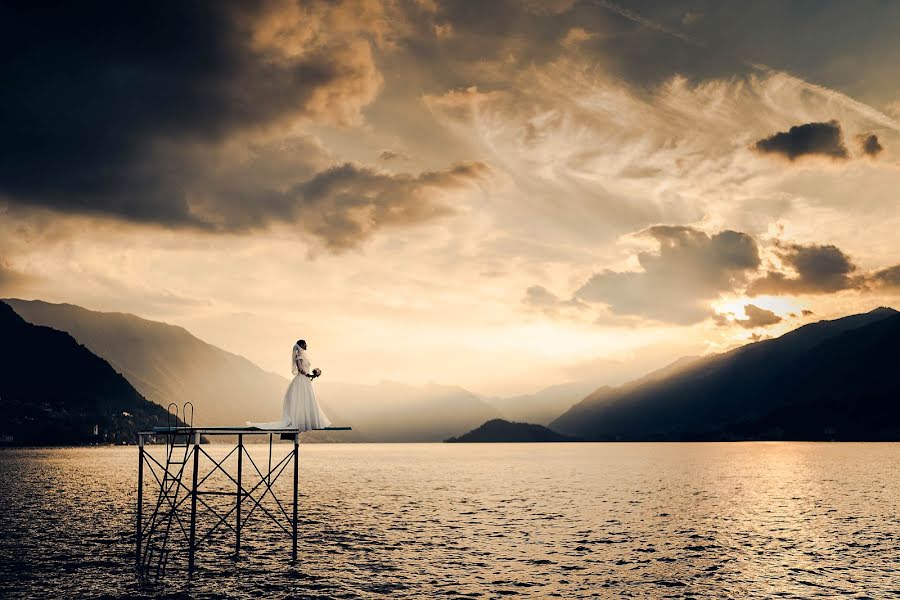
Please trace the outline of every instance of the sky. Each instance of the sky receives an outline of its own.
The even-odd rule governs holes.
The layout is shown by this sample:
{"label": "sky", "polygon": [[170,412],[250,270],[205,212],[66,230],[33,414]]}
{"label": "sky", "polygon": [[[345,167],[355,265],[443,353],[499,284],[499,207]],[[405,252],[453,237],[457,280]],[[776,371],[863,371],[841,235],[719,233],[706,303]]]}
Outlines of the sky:
{"label": "sky", "polygon": [[287,375],[291,344],[302,337],[325,374],[341,382],[453,383],[484,394],[515,394],[570,380],[598,378],[629,366],[657,367],[683,356],[716,352],[782,333],[808,322],[900,304],[900,93],[896,58],[900,53],[900,2],[844,1],[367,0],[187,1],[150,3],[94,2],[0,6],[3,92],[0,104],[0,296],[64,302],[182,325],[202,339],[249,358],[266,369]]}

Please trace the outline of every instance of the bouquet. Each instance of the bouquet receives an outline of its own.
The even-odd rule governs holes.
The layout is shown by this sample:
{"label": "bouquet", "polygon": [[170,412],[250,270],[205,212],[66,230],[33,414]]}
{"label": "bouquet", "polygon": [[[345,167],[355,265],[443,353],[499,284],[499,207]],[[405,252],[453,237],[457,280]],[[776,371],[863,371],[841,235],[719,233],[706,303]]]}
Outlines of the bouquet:
{"label": "bouquet", "polygon": [[311,379],[313,379],[319,377],[322,373],[321,369],[317,368],[314,368],[311,373],[306,376],[310,378]]}

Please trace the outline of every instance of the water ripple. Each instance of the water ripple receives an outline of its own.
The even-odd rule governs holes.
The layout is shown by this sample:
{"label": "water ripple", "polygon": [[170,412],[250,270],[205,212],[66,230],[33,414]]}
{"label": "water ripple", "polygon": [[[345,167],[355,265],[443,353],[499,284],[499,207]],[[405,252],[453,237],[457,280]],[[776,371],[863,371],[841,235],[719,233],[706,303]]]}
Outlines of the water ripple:
{"label": "water ripple", "polygon": [[[891,444],[516,444],[510,445],[311,445],[301,447],[301,506],[299,561],[289,564],[290,539],[255,514],[244,534],[240,561],[229,556],[234,534],[226,528],[212,536],[213,545],[198,554],[198,574],[189,582],[176,571],[158,582],[137,578],[133,566],[136,448],[1,450],[0,464],[0,598],[160,598],[200,600],[208,598],[449,598],[556,597],[568,598],[885,597],[899,594],[896,573],[900,565],[900,487],[896,465],[900,446]],[[291,484],[285,475],[275,486],[285,499]],[[253,447],[254,459],[262,467],[267,448]],[[228,480],[212,478],[210,485],[230,486]],[[212,455],[223,457],[227,449],[210,447]]]}

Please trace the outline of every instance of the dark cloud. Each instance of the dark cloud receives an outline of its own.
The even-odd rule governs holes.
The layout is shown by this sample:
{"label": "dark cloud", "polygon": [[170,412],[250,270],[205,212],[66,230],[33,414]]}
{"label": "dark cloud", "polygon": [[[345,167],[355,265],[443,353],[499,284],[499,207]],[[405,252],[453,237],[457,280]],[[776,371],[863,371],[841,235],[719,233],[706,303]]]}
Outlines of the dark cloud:
{"label": "dark cloud", "polygon": [[814,315],[814,312],[812,310],[806,309],[802,309],[800,313],[804,316],[810,316]]}
{"label": "dark cloud", "polygon": [[[850,3],[833,1],[795,4],[774,2],[724,3],[713,0],[693,0],[689,3],[642,0],[590,1],[493,0],[487,3],[469,0],[440,0],[416,3],[429,8],[409,20],[417,24],[417,32],[402,41],[423,63],[423,78],[441,77],[444,89],[476,85],[485,90],[509,86],[509,76],[521,67],[556,61],[565,47],[559,43],[574,28],[597,33],[584,43],[569,47],[602,64],[604,72],[648,90],[678,74],[693,82],[755,74],[752,64],[774,65],[790,73],[813,77],[819,83],[873,104],[872,89],[888,96],[879,98],[875,105],[894,100],[892,86],[871,86],[893,68],[892,58],[900,46],[895,30],[900,8],[890,3],[878,7],[885,18],[876,20]],[[875,56],[870,50],[874,38],[893,49]],[[841,23],[841,35],[821,35],[836,23]],[[498,63],[499,69],[485,68]],[[798,53],[798,42],[805,50]]]}
{"label": "dark cloud", "polygon": [[388,161],[399,160],[406,161],[410,159],[410,158],[406,153],[399,151],[388,149],[384,149],[379,152],[378,158],[383,161]]}
{"label": "dark cloud", "polygon": [[419,4],[436,8],[410,18],[418,30],[403,39],[403,45],[419,59],[427,59],[419,74],[432,94],[438,91],[434,78],[440,77],[440,90],[473,86],[488,90],[520,90],[522,83],[516,79],[523,69],[553,63],[576,52],[601,64],[609,74],[635,84],[639,90],[649,89],[677,74],[699,80],[710,77],[733,76],[736,68],[743,72],[750,70],[740,60],[724,52],[711,52],[656,30],[646,24],[660,16],[662,21],[679,23],[685,13],[681,6],[657,4],[643,23],[631,20],[615,9],[617,3],[562,0],[494,0],[490,2],[440,0]]}
{"label": "dark cloud", "polygon": [[[872,291],[881,288],[900,288],[900,265],[865,272],[859,270],[850,257],[836,246],[812,244],[807,245],[779,243],[775,251],[787,271],[766,271],[748,287],[747,293],[751,295],[770,294],[827,294],[845,290]],[[814,315],[812,311],[804,309],[801,315],[808,316]]]}
{"label": "dark cloud", "polygon": [[835,292],[860,286],[862,280],[854,275],[856,268],[849,256],[834,245],[817,245],[785,244],[781,243],[776,253],[784,265],[793,270],[794,275],[778,271],[770,271],[752,283],[748,291],[753,295],[764,294],[814,294]]}
{"label": "dark cloud", "polygon": [[867,156],[874,157],[880,154],[884,149],[876,134],[864,134],[857,137],[862,152]]}
{"label": "dark cloud", "polygon": [[639,315],[663,321],[685,324],[701,321],[710,315],[709,302],[723,292],[735,290],[744,284],[748,275],[756,271],[760,263],[759,253],[755,240],[748,234],[727,230],[711,235],[691,227],[679,226],[655,226],[643,232],[660,244],[657,252],[641,252],[636,256],[642,270],[629,272],[604,271],[593,276],[575,293],[576,297],[587,302],[599,302],[609,305],[611,311],[617,314]]}
{"label": "dark cloud", "polygon": [[345,2],[305,2],[292,7],[289,3],[185,0],[173,3],[84,2],[80,3],[4,3],[0,9],[0,50],[6,58],[1,69],[4,90],[0,101],[0,193],[14,203],[68,212],[107,215],[139,222],[211,228],[212,224],[196,214],[189,190],[216,166],[212,163],[222,145],[305,119],[346,123],[358,118],[362,108],[374,98],[382,81],[374,63],[364,10],[352,15],[359,21],[346,20],[352,7]]}
{"label": "dark cloud", "polygon": [[[758,307],[752,304],[746,304],[743,310],[745,317],[740,319],[737,314],[730,312],[712,314],[712,319],[717,325],[726,327],[736,325],[740,326],[746,329],[752,329],[776,324],[781,322],[784,319],[772,311]],[[795,317],[798,315],[791,313],[790,317]]]}
{"label": "dark cloud", "polygon": [[877,286],[888,287],[893,287],[900,288],[900,265],[896,265],[891,267],[876,271],[870,276],[869,281]]}
{"label": "dark cloud", "polygon": [[758,307],[752,304],[748,304],[744,306],[744,312],[747,317],[746,319],[739,319],[734,322],[745,328],[751,329],[760,327],[764,327],[782,322],[782,318],[772,311]]}
{"label": "dark cloud", "polygon": [[241,182],[241,172],[220,182],[206,203],[197,200],[193,208],[198,217],[218,231],[244,231],[264,228],[276,222],[292,223],[306,233],[320,240],[332,250],[348,249],[360,243],[382,228],[413,225],[456,211],[447,195],[479,183],[488,173],[488,168],[480,163],[462,163],[445,170],[425,172],[419,174],[391,173],[352,163],[345,163],[317,171],[303,178],[291,180],[289,185],[276,187],[258,179]]}
{"label": "dark cloud", "polygon": [[[607,40],[596,42],[604,51],[601,55],[629,79],[653,84],[678,72],[694,82],[711,78],[728,78],[753,70],[751,64],[772,65],[787,72],[814,79],[817,83],[844,92],[873,106],[893,101],[896,91],[893,86],[872,83],[889,80],[900,45],[900,36],[896,36],[896,24],[900,18],[900,4],[879,3],[879,18],[874,20],[869,12],[859,10],[858,4],[831,0],[784,2],[754,2],[732,3],[715,0],[692,0],[688,3],[651,0],[619,0],[613,1],[580,2],[572,12],[584,13],[614,4],[663,27],[641,26],[636,20],[633,30],[616,23],[600,31],[612,31]],[[822,31],[831,31],[835,23],[841,23],[840,32],[823,36]],[[880,52],[872,53],[872,40],[878,40]],[[688,30],[693,44],[679,39]],[[702,18],[692,20],[692,14],[702,14]]]}
{"label": "dark cloud", "polygon": [[777,154],[781,155],[792,161],[802,156],[814,155],[823,156],[835,159],[847,159],[849,155],[843,140],[840,124],[834,121],[811,123],[791,127],[788,132],[780,132],[756,142],[755,147],[759,152]]}
{"label": "dark cloud", "polygon": [[384,173],[347,163],[327,170],[290,190],[285,197],[292,209],[303,211],[297,217],[310,232],[323,240],[334,249],[347,248],[370,236],[377,229],[388,226],[411,225],[453,212],[453,207],[440,201],[441,194],[471,185],[486,175],[487,167],[480,163],[461,164],[444,171],[427,172],[417,175]]}
{"label": "dark cloud", "polygon": [[[431,96],[442,94],[448,90],[473,87],[494,91],[514,91],[521,89],[523,72],[535,66],[551,63],[572,51],[572,47],[560,43],[574,27],[586,31],[607,30],[609,14],[594,7],[585,7],[568,0],[553,1],[493,0],[488,2],[445,0],[423,2],[414,1],[404,3],[409,25],[397,44],[400,51],[391,55],[391,66],[385,66],[385,72],[395,72],[416,101],[424,94]],[[394,105],[390,112],[405,119],[414,117],[419,107],[410,103],[401,114]]]}

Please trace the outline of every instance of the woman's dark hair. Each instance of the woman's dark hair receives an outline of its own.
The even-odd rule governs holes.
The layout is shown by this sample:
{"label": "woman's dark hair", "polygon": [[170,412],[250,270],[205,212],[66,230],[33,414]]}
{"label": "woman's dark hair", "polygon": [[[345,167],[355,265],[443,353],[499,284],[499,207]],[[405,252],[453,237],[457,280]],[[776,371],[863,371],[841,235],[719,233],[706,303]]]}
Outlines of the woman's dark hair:
{"label": "woman's dark hair", "polygon": [[308,349],[307,348],[307,344],[305,340],[301,339],[297,341],[296,344],[304,350]]}

